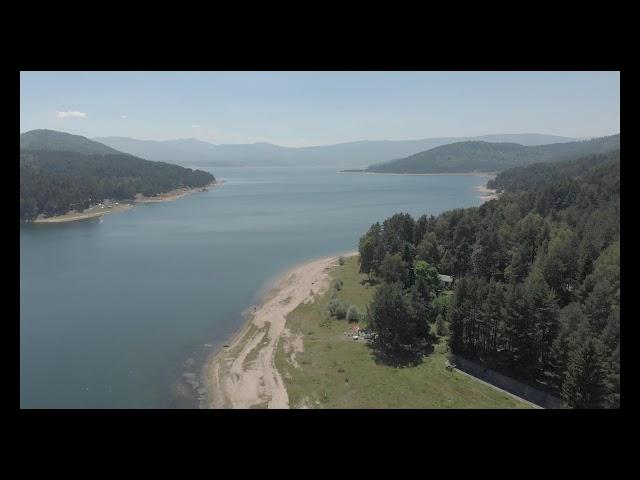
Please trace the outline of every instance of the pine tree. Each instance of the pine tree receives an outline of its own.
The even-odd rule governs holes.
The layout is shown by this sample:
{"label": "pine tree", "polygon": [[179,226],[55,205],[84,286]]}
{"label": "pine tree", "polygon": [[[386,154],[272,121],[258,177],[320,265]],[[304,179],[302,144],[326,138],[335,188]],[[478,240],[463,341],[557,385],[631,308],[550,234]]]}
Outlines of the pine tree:
{"label": "pine tree", "polygon": [[570,353],[567,375],[562,387],[562,397],[571,408],[602,408],[606,389],[605,382],[605,374],[602,360],[596,342],[593,338],[588,338],[584,344],[575,346]]}
{"label": "pine tree", "polygon": [[[409,354],[413,355],[424,342],[428,333],[428,325],[425,318],[416,311],[416,306],[411,304],[411,297],[408,298],[399,284],[382,284],[376,291],[369,307],[368,316],[370,323],[370,327],[376,334],[376,347],[387,356],[399,359]],[[412,299],[419,300],[419,296]]]}
{"label": "pine tree", "polygon": [[450,333],[449,340],[449,347],[452,352],[456,354],[463,352],[464,348],[464,320],[467,314],[468,294],[468,279],[464,277],[457,282],[453,299],[449,312]]}

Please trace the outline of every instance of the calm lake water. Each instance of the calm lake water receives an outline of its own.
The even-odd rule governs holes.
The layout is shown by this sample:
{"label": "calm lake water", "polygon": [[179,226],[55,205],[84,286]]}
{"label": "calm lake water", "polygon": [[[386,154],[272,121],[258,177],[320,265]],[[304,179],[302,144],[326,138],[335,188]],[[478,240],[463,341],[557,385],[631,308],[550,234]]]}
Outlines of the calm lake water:
{"label": "calm lake water", "polygon": [[217,168],[211,172],[227,182],[222,186],[172,202],[140,205],[129,211],[76,223],[53,225],[28,225],[20,227],[20,399],[22,408],[152,408],[172,406],[171,386],[186,360],[208,344],[215,351],[243,324],[242,311],[252,304],[264,283],[292,265],[310,259],[357,249],[358,239],[371,224],[398,212],[437,214],[448,209],[480,205],[481,200],[472,187],[486,183],[486,176],[411,176],[338,173],[335,168],[307,167],[273,167],[269,168]]}

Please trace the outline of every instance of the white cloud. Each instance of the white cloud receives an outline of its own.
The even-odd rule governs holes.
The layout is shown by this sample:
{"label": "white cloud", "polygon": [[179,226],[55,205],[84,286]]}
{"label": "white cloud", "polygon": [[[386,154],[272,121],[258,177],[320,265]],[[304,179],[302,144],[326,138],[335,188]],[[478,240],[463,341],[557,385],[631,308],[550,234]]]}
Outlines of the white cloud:
{"label": "white cloud", "polygon": [[121,115],[122,120],[123,119],[126,119],[127,117],[127,115]]}
{"label": "white cloud", "polygon": [[191,128],[197,129],[202,127],[199,125],[191,125]]}
{"label": "white cloud", "polygon": [[82,117],[86,117],[87,115],[88,114],[78,111],[58,111],[57,114],[57,118],[65,118]]}

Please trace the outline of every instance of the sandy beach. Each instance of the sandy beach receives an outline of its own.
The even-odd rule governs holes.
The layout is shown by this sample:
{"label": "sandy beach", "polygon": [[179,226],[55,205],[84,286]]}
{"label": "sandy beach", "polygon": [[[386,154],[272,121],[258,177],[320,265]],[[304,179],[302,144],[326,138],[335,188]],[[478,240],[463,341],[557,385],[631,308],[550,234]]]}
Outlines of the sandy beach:
{"label": "sandy beach", "polygon": [[498,172],[486,172],[474,171],[458,173],[402,173],[380,172],[372,172],[363,170],[358,172],[342,171],[338,173],[362,173],[374,175],[390,175],[413,176],[475,176],[490,177],[494,178]]}
{"label": "sandy beach", "polygon": [[181,188],[150,197],[146,197],[141,194],[136,194],[134,202],[137,203],[154,203],[168,201],[172,201],[197,192],[208,190],[223,183],[222,181],[214,181],[203,187],[193,188]]}
{"label": "sandy beach", "polygon": [[83,220],[93,218],[100,217],[105,214],[114,213],[130,210],[134,205],[124,203],[115,205],[107,209],[97,207],[99,206],[92,207],[82,212],[72,211],[63,215],[48,217],[41,217],[37,218],[32,222],[37,224],[46,223],[60,223]]}
{"label": "sandy beach", "polygon": [[480,196],[483,200],[488,201],[490,200],[497,199],[499,195],[495,189],[490,189],[485,186],[481,185],[475,187],[474,190],[480,193]]}
{"label": "sandy beach", "polygon": [[[249,311],[247,324],[239,332],[233,340],[206,361],[203,370],[204,381],[208,392],[208,407],[213,408],[289,408],[289,401],[286,389],[279,372],[275,366],[275,355],[278,342],[286,333],[286,316],[300,304],[313,300],[314,296],[325,291],[329,285],[328,273],[332,266],[338,265],[339,255],[314,260],[294,267],[281,276],[275,287],[265,297],[262,303]],[[341,255],[345,257],[357,254],[357,251]]]}

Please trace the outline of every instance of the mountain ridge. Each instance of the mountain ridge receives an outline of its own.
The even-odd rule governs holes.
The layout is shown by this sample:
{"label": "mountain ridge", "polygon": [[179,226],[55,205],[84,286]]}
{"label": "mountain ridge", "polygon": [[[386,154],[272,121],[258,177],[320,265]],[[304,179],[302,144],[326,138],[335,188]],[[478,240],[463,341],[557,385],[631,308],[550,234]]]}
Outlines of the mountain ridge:
{"label": "mountain ridge", "polygon": [[26,151],[35,151],[39,150],[56,151],[69,151],[88,155],[95,154],[99,155],[110,154],[123,154],[123,153],[111,147],[99,142],[80,135],[47,129],[35,129],[20,134],[20,149]]}
{"label": "mountain ridge", "polygon": [[173,161],[183,165],[289,165],[309,163],[346,167],[365,167],[374,163],[400,158],[433,148],[441,145],[469,139],[493,139],[518,140],[526,144],[539,145],[549,143],[574,141],[569,137],[527,133],[525,134],[496,134],[474,137],[439,137],[411,140],[361,140],[329,145],[294,147],[281,146],[265,142],[257,142],[250,144],[216,144],[196,139],[158,140],[143,140],[126,137],[98,137],[94,139],[119,150],[153,160],[164,160],[168,154],[167,149],[172,149],[174,155],[183,155]]}
{"label": "mountain ridge", "polygon": [[464,141],[440,146],[402,158],[369,165],[365,171],[375,173],[399,173],[410,174],[433,173],[462,173],[474,171],[494,172],[539,162],[567,160],[586,155],[608,152],[620,147],[620,133],[613,135],[594,139],[571,142],[554,143],[545,145],[525,146],[517,143],[473,141]]}

